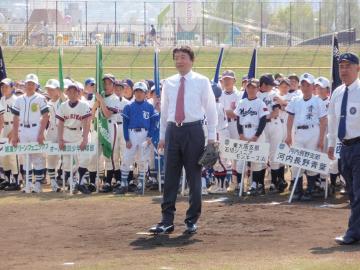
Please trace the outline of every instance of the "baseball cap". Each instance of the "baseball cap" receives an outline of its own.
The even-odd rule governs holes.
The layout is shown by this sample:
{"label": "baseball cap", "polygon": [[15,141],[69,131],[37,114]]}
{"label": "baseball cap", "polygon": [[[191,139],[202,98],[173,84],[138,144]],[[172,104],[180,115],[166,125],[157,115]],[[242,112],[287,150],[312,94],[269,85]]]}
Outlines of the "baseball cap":
{"label": "baseball cap", "polygon": [[124,86],[124,83],[120,80],[115,80],[115,85],[118,86]]}
{"label": "baseball cap", "polygon": [[261,86],[263,84],[275,86],[276,84],[275,85],[275,80],[272,74],[269,73],[265,73],[267,74],[264,74],[260,77],[259,82]]}
{"label": "baseball cap", "polygon": [[58,80],[54,79],[49,79],[46,83],[45,88],[49,88],[53,89],[60,88],[60,84]]}
{"label": "baseball cap", "polygon": [[230,70],[225,70],[222,74],[222,79],[225,78],[229,78],[236,79],[235,76],[235,75],[234,71]]}
{"label": "baseball cap", "polygon": [[30,74],[26,75],[25,79],[25,83],[30,82],[32,82],[36,84],[39,84],[38,76],[35,74]]}
{"label": "baseball cap", "polygon": [[293,73],[288,76],[289,81],[290,79],[294,79],[298,81],[299,83],[299,76],[298,78],[297,74]]}
{"label": "baseball cap", "polygon": [[68,91],[69,90],[72,88],[74,88],[78,91],[80,91],[80,90],[77,83],[75,82],[71,82],[67,87]]}
{"label": "baseball cap", "polygon": [[145,94],[148,90],[148,88],[145,82],[138,82],[136,83],[135,83],[133,88],[135,92],[137,90],[142,90]]}
{"label": "baseball cap", "polygon": [[134,87],[134,84],[132,80],[130,79],[124,79],[122,82],[128,86],[132,88]]}
{"label": "baseball cap", "polygon": [[155,84],[153,80],[148,79],[147,81],[146,79],[146,81],[148,85],[148,89],[151,89],[154,85]]}
{"label": "baseball cap", "polygon": [[84,86],[81,82],[75,81],[75,82],[77,85],[79,90],[82,91],[84,90]]}
{"label": "baseball cap", "polygon": [[242,82],[247,81],[249,80],[248,75],[244,75],[242,78]]}
{"label": "baseball cap", "polygon": [[279,80],[279,85],[280,85],[284,83],[290,86],[290,80],[287,78],[283,78]]}
{"label": "baseball cap", "polygon": [[314,76],[309,73],[305,73],[301,75],[300,80],[300,84],[303,81],[305,81],[309,83],[310,84],[314,84],[315,80]]}
{"label": "baseball cap", "polygon": [[95,79],[91,77],[90,77],[86,79],[84,83],[86,85],[84,86],[89,85],[95,85],[96,83]]}
{"label": "baseball cap", "polygon": [[253,78],[253,79],[248,80],[247,84],[245,85],[247,86],[251,85],[255,87],[259,87],[259,83],[260,84],[258,79]]}
{"label": "baseball cap", "polygon": [[6,78],[2,80],[1,79],[0,86],[3,84],[7,85],[12,87],[13,85],[13,83],[11,79],[10,78]]}
{"label": "baseball cap", "polygon": [[69,86],[70,85],[74,82],[73,81],[69,79],[64,79],[64,89],[67,89]]}
{"label": "baseball cap", "polygon": [[340,55],[338,62],[341,63],[343,61],[347,61],[353,64],[359,65],[359,60],[358,56],[355,53],[349,52],[345,53],[344,53]]}
{"label": "baseball cap", "polygon": [[116,80],[114,75],[113,75],[109,73],[108,74],[104,74],[102,80],[109,79],[110,80],[114,83],[115,83],[115,79]]}
{"label": "baseball cap", "polygon": [[324,77],[320,77],[315,80],[315,85],[318,85],[323,88],[329,88],[329,90],[331,86],[330,85],[330,81],[326,78]]}

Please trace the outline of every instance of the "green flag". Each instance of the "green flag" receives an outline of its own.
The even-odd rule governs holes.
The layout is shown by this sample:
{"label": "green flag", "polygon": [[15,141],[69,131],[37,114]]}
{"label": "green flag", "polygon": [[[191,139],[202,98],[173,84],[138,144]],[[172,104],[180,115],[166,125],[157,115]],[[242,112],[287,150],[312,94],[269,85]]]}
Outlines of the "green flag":
{"label": "green flag", "polygon": [[[109,132],[108,125],[108,121],[105,117],[99,107],[99,109],[97,125],[98,123],[98,137],[103,151],[103,155],[108,158],[111,158],[112,154],[112,150],[111,139]],[[104,97],[105,93],[102,79],[103,75],[103,71],[102,52],[102,46],[101,44],[97,44],[96,49],[96,84],[97,92]]]}
{"label": "green flag", "polygon": [[58,80],[59,78],[60,87],[61,91],[64,91],[64,85],[63,70],[63,66],[62,62],[63,58],[63,48],[61,47],[59,47],[58,52]]}

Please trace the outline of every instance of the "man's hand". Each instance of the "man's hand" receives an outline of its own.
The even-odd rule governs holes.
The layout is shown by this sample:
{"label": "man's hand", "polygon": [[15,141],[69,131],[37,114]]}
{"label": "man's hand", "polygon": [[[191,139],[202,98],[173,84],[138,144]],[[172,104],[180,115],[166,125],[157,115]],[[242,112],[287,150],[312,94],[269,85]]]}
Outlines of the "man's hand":
{"label": "man's hand", "polygon": [[132,147],[132,144],[130,140],[126,142],[126,146],[128,150],[129,149]]}
{"label": "man's hand", "polygon": [[327,153],[330,160],[335,160],[336,158],[334,154],[334,147],[329,147]]}
{"label": "man's hand", "polygon": [[18,135],[14,133],[11,139],[11,141],[12,145],[16,147],[19,141],[19,139]]}
{"label": "man's hand", "polygon": [[96,100],[100,102],[103,101],[103,97],[97,92],[95,92],[95,94]]}
{"label": "man's hand", "polygon": [[208,140],[208,144],[214,144],[215,142],[215,140]]}
{"label": "man's hand", "polygon": [[150,145],[151,143],[151,138],[147,137],[146,139],[147,145]]}
{"label": "man's hand", "polygon": [[83,139],[80,145],[80,150],[84,150],[85,149],[87,144],[88,144],[88,139],[87,138],[83,138]]}
{"label": "man's hand", "polygon": [[285,143],[290,147],[292,144],[292,137],[291,136],[287,136],[285,140]]}
{"label": "man's hand", "polygon": [[324,145],[324,144],[323,140],[319,140],[318,145],[317,146],[320,151],[323,151]]}
{"label": "man's hand", "polygon": [[59,139],[58,144],[59,144],[59,148],[62,150],[64,150],[65,146],[65,143],[63,139]]}
{"label": "man's hand", "polygon": [[39,144],[44,144],[45,136],[44,137],[44,132],[40,132],[38,136],[37,141]]}
{"label": "man's hand", "polygon": [[250,142],[256,142],[258,139],[258,137],[254,135],[249,141]]}
{"label": "man's hand", "polygon": [[246,139],[244,135],[242,134],[239,135],[240,139],[240,140],[245,141],[246,141]]}

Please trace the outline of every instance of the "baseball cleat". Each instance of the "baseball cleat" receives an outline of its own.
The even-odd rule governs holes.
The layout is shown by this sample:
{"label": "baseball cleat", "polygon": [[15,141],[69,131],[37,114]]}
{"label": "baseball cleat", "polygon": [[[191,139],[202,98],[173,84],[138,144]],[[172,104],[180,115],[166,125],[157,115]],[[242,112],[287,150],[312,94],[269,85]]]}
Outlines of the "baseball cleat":
{"label": "baseball cleat", "polygon": [[172,224],[168,225],[161,222],[154,226],[149,229],[149,232],[153,234],[168,234],[173,232],[174,230],[174,225]]}

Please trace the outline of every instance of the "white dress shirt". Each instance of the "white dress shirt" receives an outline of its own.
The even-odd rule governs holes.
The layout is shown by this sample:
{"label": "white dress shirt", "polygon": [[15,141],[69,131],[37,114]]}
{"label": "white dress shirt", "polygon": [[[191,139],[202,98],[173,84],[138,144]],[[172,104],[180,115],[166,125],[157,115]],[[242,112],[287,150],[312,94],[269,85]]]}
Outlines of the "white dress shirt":
{"label": "white dress shirt", "polygon": [[[346,131],[344,139],[351,139],[360,136],[360,80],[356,79],[352,84],[348,86],[348,100],[347,104],[346,125]],[[341,110],[341,105],[346,86],[343,84],[334,90],[330,100],[328,111],[328,139],[329,147],[335,147],[336,142],[338,135],[338,129],[340,120]]]}
{"label": "white dress shirt", "polygon": [[[184,106],[185,118],[184,123],[197,121],[200,120],[204,120],[204,116],[206,117],[208,134],[208,140],[216,140],[217,113],[215,97],[212,90],[209,79],[204,76],[192,71],[191,71],[185,75],[185,83]],[[176,104],[180,82],[181,74],[176,74],[166,79],[163,85],[161,99],[161,109],[160,132],[160,140],[165,140],[165,133],[167,126],[167,122],[175,122],[175,118]]]}

